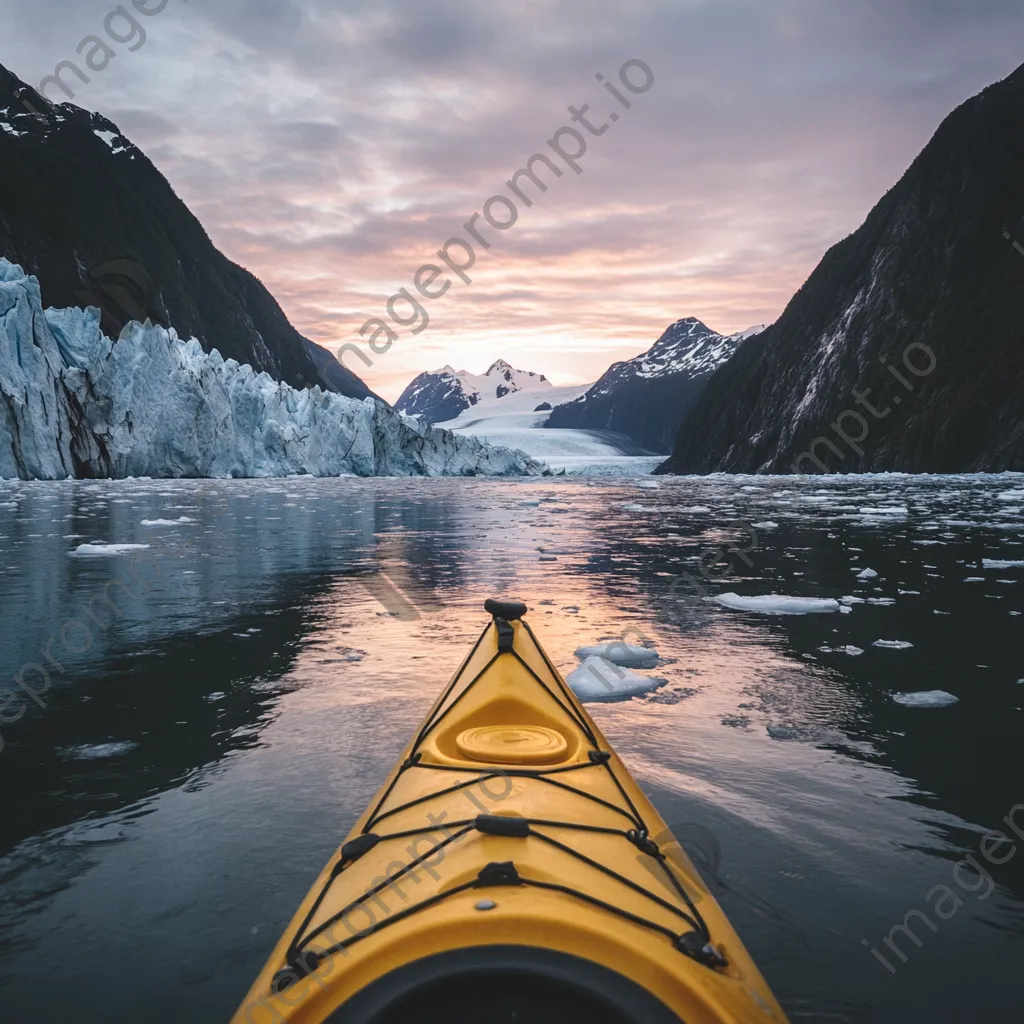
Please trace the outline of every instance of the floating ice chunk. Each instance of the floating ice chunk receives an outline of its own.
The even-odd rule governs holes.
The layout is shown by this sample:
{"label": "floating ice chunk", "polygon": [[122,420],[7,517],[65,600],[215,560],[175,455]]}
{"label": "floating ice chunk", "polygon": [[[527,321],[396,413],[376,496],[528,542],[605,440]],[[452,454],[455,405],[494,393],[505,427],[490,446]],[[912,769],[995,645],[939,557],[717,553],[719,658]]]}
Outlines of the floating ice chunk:
{"label": "floating ice chunk", "polygon": [[894,598],[886,597],[874,597],[866,599],[866,603],[879,606],[889,606],[893,605],[897,602]]}
{"label": "floating ice chunk", "polygon": [[586,658],[580,666],[566,677],[566,681],[576,695],[583,701],[615,701],[646,693],[665,684],[667,679],[643,676],[624,667],[620,667],[601,657],[592,656]]}
{"label": "floating ice chunk", "polygon": [[84,744],[60,749],[58,752],[61,757],[78,760],[88,760],[109,758],[120,756],[129,752],[138,745],[132,741],[124,741],[93,744]]}
{"label": "floating ice chunk", "polygon": [[1009,560],[983,559],[983,564],[984,568],[989,569],[1024,568],[1024,560]]}
{"label": "floating ice chunk", "polygon": [[840,610],[840,604],[833,599],[810,598],[776,595],[741,596],[731,592],[706,599],[731,610],[748,611],[771,615],[784,615],[826,613],[834,613]]}
{"label": "floating ice chunk", "polygon": [[539,499],[535,499],[531,500],[524,500],[519,502],[520,507],[539,507],[540,503]]}
{"label": "floating ice chunk", "polygon": [[895,640],[888,640],[878,639],[872,643],[872,646],[887,649],[900,650],[912,648],[914,644],[910,642]]}
{"label": "floating ice chunk", "polygon": [[194,520],[186,516],[182,516],[175,520],[158,518],[159,519],[144,519],[140,521],[141,525],[147,527],[156,527],[171,526],[171,527],[194,522]]}
{"label": "floating ice chunk", "polygon": [[986,582],[985,577],[968,577],[964,579],[964,583],[982,583]]}
{"label": "floating ice chunk", "polygon": [[1004,501],[1017,501],[1024,500],[1024,489],[1020,489],[1016,490],[1010,490],[999,494],[997,499]]}
{"label": "floating ice chunk", "polygon": [[959,698],[943,690],[933,690],[931,691],[905,692],[893,694],[893,698],[895,702],[905,706],[922,708],[947,706],[957,702]]}
{"label": "floating ice chunk", "polygon": [[660,489],[660,484],[658,481],[645,479],[638,482],[637,487],[644,489]]}
{"label": "floating ice chunk", "polygon": [[148,549],[149,544],[91,542],[82,544],[68,554],[72,557],[99,557],[116,556],[130,551]]}
{"label": "floating ice chunk", "polygon": [[910,510],[905,506],[884,506],[882,507],[863,507],[859,509],[860,513],[866,515],[897,516],[907,516]]}
{"label": "floating ice chunk", "polygon": [[609,643],[582,647],[575,651],[575,655],[582,660],[591,657],[599,657],[621,666],[639,668],[650,667],[658,662],[658,651],[637,645],[628,644],[622,641],[614,641]]}
{"label": "floating ice chunk", "polygon": [[839,612],[845,614],[852,614],[852,608],[847,605],[840,605]]}
{"label": "floating ice chunk", "polygon": [[870,579],[875,578],[879,575],[876,571],[870,568],[865,568],[857,574],[857,579]]}
{"label": "floating ice chunk", "polygon": [[817,649],[824,653],[844,653],[850,656],[858,656],[864,653],[863,649],[852,645],[847,645],[839,647],[831,647],[827,645],[823,645]]}
{"label": "floating ice chunk", "polygon": [[779,524],[770,520],[763,522],[750,524],[753,529],[766,530],[777,529]]}
{"label": "floating ice chunk", "polygon": [[855,604],[861,604],[866,603],[866,599],[860,597],[847,595],[840,598],[840,603],[847,606],[851,606]]}

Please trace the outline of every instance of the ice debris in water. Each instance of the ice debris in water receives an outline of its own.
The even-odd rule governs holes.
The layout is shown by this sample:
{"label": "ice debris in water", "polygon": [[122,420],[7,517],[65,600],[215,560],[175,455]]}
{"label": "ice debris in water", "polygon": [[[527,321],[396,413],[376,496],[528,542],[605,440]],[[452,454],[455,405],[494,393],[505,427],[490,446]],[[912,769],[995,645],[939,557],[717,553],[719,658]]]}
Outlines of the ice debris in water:
{"label": "ice debris in water", "polygon": [[755,523],[751,524],[752,528],[756,530],[768,530],[777,529],[779,524],[776,522],[768,520],[763,522]]}
{"label": "ice debris in water", "polygon": [[136,747],[137,743],[129,741],[86,744],[62,748],[58,752],[61,757],[78,760],[90,760],[116,757],[128,753]]}
{"label": "ice debris in water", "polygon": [[947,706],[957,702],[959,698],[943,690],[934,690],[930,691],[904,692],[893,694],[893,700],[897,703],[909,707],[917,707],[922,708]]}
{"label": "ice debris in water", "polygon": [[889,640],[879,639],[872,643],[873,647],[883,648],[887,649],[900,650],[912,648],[914,644],[910,642],[895,640]]}
{"label": "ice debris in water", "polygon": [[650,667],[658,662],[658,654],[656,650],[636,645],[628,644],[622,641],[614,641],[609,643],[582,647],[575,651],[575,655],[582,660],[591,657],[600,657],[617,665],[637,668]]}
{"label": "ice debris in water", "polygon": [[839,602],[833,599],[795,597],[775,594],[754,596],[741,596],[730,592],[711,598],[704,599],[733,610],[748,611],[771,615],[789,615],[823,613],[834,613],[840,610]]}
{"label": "ice debris in water", "polygon": [[566,681],[578,698],[584,701],[616,701],[643,694],[663,685],[668,681],[662,678],[647,677],[615,664],[599,656],[586,657],[581,665],[566,677]]}
{"label": "ice debris in water", "polygon": [[115,556],[129,551],[148,549],[149,544],[90,542],[82,544],[68,554],[72,557],[98,557]]}
{"label": "ice debris in water", "polygon": [[638,481],[637,487],[644,489],[660,489],[660,483],[654,480],[645,480]]}
{"label": "ice debris in water", "polygon": [[844,653],[850,656],[858,656],[864,653],[863,649],[852,645],[848,645],[837,647],[831,647],[827,645],[823,645],[818,648],[819,651],[825,653]]}
{"label": "ice debris in water", "polygon": [[983,564],[984,568],[989,569],[1024,568],[1024,560],[1009,560],[983,559]]}
{"label": "ice debris in water", "polygon": [[857,579],[870,579],[875,578],[879,575],[876,571],[870,568],[865,568],[857,574]]}
{"label": "ice debris in water", "polygon": [[141,525],[146,527],[177,526],[194,522],[194,520],[186,516],[182,516],[175,520],[159,518],[157,519],[144,519],[140,521]]}

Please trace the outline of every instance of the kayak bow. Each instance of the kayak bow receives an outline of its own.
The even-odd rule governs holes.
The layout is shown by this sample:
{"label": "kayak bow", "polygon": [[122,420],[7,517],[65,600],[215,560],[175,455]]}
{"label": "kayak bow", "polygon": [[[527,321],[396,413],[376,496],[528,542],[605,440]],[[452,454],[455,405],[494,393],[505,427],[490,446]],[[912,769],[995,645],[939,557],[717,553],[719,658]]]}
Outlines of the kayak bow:
{"label": "kayak bow", "polygon": [[233,1019],[234,1024],[382,1024],[527,1021],[542,1024],[742,1024],[786,1021],[782,1010],[690,860],[550,661],[526,622],[524,605],[487,601],[492,620],[442,694],[374,800],[313,886]]}

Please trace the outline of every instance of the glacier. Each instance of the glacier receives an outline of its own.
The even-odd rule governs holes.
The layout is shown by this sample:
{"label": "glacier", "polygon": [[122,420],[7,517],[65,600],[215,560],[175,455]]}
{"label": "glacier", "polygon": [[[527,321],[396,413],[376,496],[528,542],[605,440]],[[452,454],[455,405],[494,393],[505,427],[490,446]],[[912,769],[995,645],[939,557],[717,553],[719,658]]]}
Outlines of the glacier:
{"label": "glacier", "polygon": [[42,479],[156,477],[218,477],[466,475],[533,476],[550,471],[525,453],[488,445],[476,439],[412,423],[371,397],[360,401],[319,389],[297,390],[203,346],[149,321],[128,323],[116,341],[103,335],[97,308],[43,309],[38,281],[19,266],[0,257],[0,478]]}

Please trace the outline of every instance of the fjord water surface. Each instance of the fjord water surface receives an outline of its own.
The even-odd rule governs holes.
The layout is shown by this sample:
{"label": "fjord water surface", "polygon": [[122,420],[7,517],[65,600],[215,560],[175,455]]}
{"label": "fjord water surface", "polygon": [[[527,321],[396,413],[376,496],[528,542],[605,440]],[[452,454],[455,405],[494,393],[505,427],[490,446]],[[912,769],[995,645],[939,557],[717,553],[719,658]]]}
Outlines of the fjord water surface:
{"label": "fjord water surface", "polygon": [[[485,623],[482,600],[494,594],[526,600],[534,628],[563,672],[575,667],[574,648],[609,637],[656,644],[666,685],[643,697],[589,708],[666,819],[697,842],[692,854],[793,1020],[806,1021],[1015,1021],[1024,914],[1024,837],[1002,820],[1024,801],[1024,630],[1024,477],[997,477],[924,477],[449,480],[104,481],[50,484],[0,482],[0,627],[5,675],[47,690],[4,706],[0,724],[4,812],[0,821],[0,969],[4,1020],[219,1022],[229,1017],[309,885],[369,800],[436,695]],[[703,599],[726,593],[846,599],[844,612],[776,617],[728,609]],[[958,700],[942,707],[903,707],[893,695],[941,690]],[[980,852],[987,829],[1008,835],[989,861]],[[87,542],[150,545],[116,553],[77,548]],[[707,829],[722,848],[718,867],[705,860]],[[1024,833],[1024,806],[1012,819]]]}

